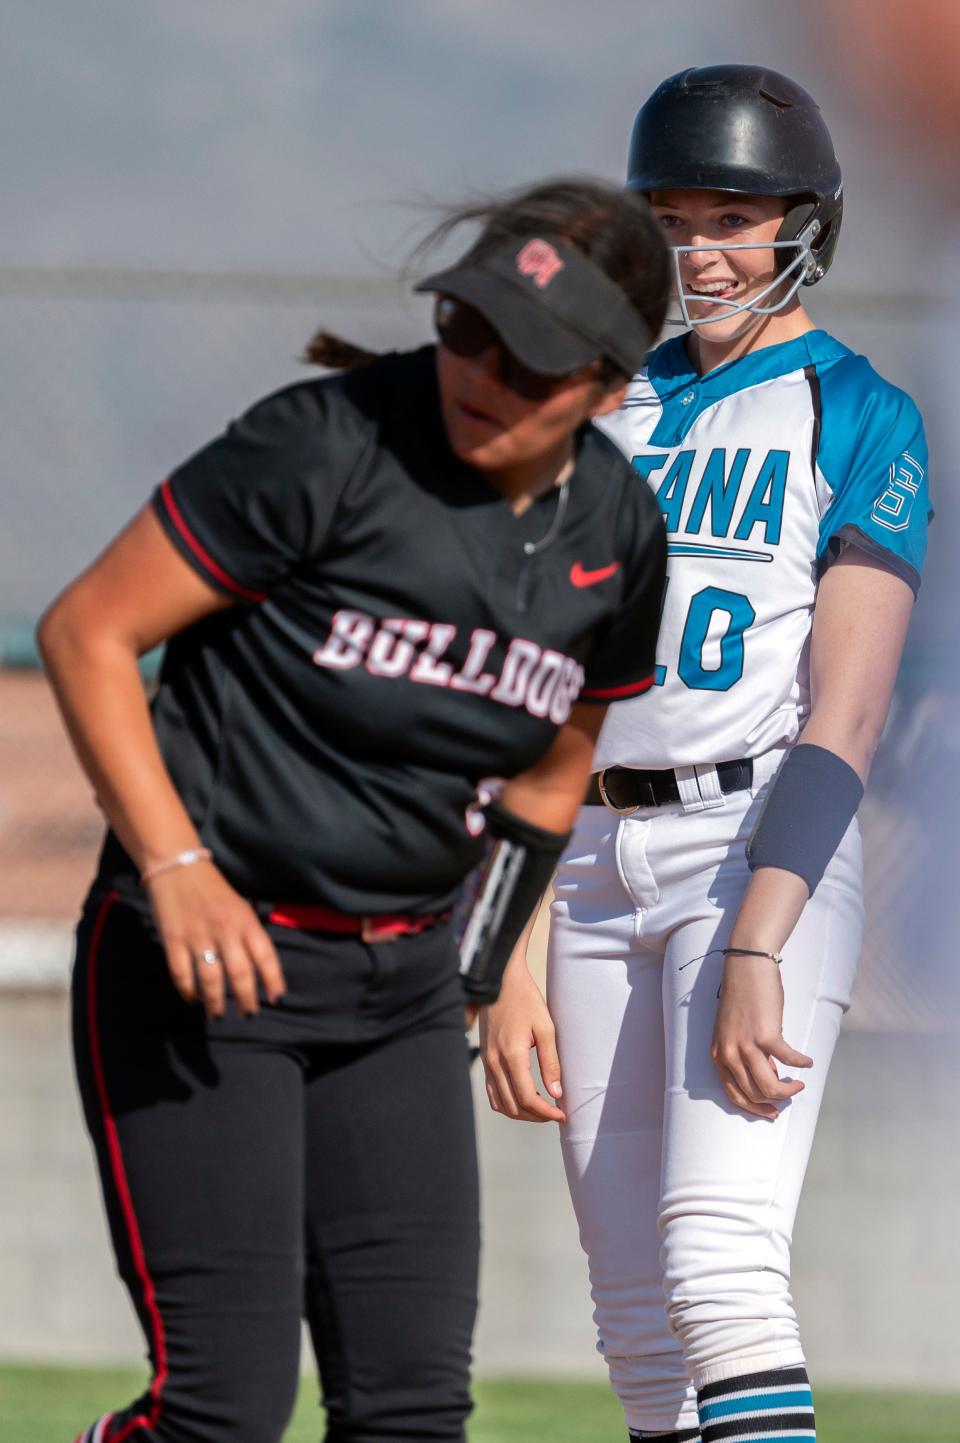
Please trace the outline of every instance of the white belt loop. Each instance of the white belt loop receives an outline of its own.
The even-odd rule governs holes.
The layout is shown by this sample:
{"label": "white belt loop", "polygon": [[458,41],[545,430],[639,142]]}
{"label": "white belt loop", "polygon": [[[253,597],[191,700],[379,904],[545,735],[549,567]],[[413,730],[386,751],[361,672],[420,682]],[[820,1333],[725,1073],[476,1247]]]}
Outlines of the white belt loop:
{"label": "white belt loop", "polygon": [[711,809],[724,806],[726,802],[726,797],[721,788],[716,766],[711,765],[699,765],[694,768],[704,809]]}
{"label": "white belt loop", "polygon": [[715,764],[706,765],[679,766],[674,769],[680,799],[685,813],[701,811],[721,807],[726,804],[726,797],[721,788]]}
{"label": "white belt loop", "polygon": [[705,810],[705,804],[698,784],[697,775],[698,768],[694,766],[677,766],[674,770],[680,799],[685,813]]}

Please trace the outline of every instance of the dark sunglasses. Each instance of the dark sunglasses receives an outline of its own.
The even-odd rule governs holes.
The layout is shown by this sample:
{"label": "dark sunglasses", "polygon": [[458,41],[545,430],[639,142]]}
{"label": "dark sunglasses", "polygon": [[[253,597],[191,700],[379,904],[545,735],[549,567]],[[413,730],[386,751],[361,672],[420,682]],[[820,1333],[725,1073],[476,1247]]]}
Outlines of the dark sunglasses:
{"label": "dark sunglasses", "polygon": [[491,347],[495,348],[498,358],[499,378],[501,383],[525,399],[536,401],[545,400],[561,384],[588,368],[578,368],[572,372],[558,376],[545,375],[526,366],[510,352],[494,329],[476,309],[452,296],[440,295],[437,300],[434,311],[434,325],[438,339],[445,348],[457,356],[471,358],[478,356]]}

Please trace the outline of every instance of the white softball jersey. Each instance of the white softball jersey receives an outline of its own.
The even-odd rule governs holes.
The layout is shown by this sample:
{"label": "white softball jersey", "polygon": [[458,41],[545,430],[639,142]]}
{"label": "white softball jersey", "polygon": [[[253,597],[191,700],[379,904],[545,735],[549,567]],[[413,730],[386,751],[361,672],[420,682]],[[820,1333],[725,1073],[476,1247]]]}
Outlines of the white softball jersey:
{"label": "white softball jersey", "polygon": [[847,544],[881,559],[917,590],[925,551],[928,516],[927,451],[921,418],[911,398],[879,376],[868,362],[819,329],[796,339],[760,350],[701,376],[692,369],[682,336],[658,346],[630,387],[623,408],[601,423],[657,495],[668,533],[669,558],[654,689],[647,695],[611,705],[599,741],[594,765],[666,768],[755,756],[796,740],[810,709],[809,638],[818,577]]}

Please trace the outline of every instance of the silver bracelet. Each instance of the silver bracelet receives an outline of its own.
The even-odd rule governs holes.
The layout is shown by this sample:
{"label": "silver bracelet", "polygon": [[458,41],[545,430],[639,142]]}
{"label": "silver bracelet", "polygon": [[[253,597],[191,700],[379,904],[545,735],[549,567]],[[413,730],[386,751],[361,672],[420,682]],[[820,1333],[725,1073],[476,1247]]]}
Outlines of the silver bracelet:
{"label": "silver bracelet", "polygon": [[158,876],[181,867],[187,867],[202,861],[212,860],[213,853],[207,848],[197,848],[184,851],[171,858],[153,865],[142,872],[139,879],[141,886],[144,886]]}

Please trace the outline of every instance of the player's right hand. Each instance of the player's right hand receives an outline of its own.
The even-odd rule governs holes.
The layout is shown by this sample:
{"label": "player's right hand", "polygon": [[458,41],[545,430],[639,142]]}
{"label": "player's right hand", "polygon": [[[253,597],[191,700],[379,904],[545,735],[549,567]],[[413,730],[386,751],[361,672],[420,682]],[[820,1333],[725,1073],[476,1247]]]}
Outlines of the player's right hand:
{"label": "player's right hand", "polygon": [[[242,1015],[251,1016],[259,1010],[258,987],[272,1005],[285,992],[285,983],[277,952],[251,905],[233,889],[212,862],[199,862],[191,866],[165,872],[146,885],[154,919],[166,956],[170,975],[177,990],[188,1003],[200,1000],[209,1019],[223,1016],[227,991],[231,992]],[[205,954],[218,960],[203,960]]]}
{"label": "player's right hand", "polygon": [[542,1096],[535,1085],[531,1063],[531,1051],[535,1048],[544,1086],[553,1098],[561,1098],[560,1066],[556,1045],[554,1025],[539,987],[524,966],[515,968],[511,965],[507,970],[499,1000],[481,1013],[480,1040],[488,1099],[493,1110],[513,1119],[535,1122],[565,1122],[566,1116],[562,1107]]}

